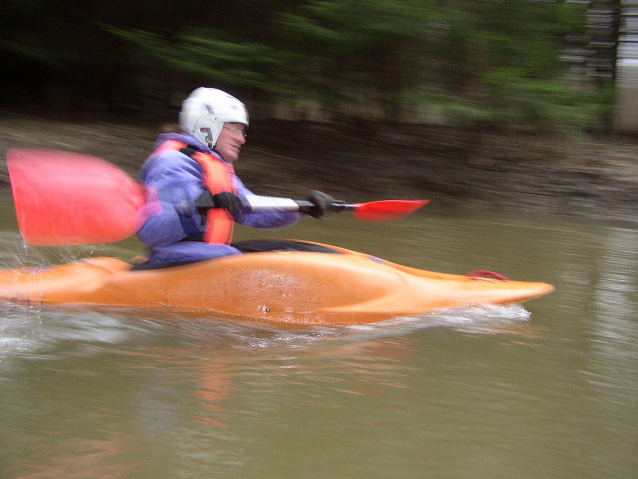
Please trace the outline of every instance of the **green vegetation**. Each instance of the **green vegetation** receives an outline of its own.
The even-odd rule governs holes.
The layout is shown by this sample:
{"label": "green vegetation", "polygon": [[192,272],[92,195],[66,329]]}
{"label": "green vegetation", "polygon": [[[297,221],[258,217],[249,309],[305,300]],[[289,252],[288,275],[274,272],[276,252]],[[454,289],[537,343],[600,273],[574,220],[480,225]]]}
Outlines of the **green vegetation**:
{"label": "green vegetation", "polygon": [[333,116],[345,119],[362,118],[395,123],[410,121],[439,122],[474,127],[516,127],[576,129],[600,125],[609,106],[610,93],[581,76],[569,74],[569,65],[560,60],[568,38],[583,34],[587,28],[584,5],[566,1],[484,0],[270,0],[254,2],[220,0],[213,2],[186,0],[107,2],[94,3],[77,0],[15,0],[6,5],[0,18],[2,59],[0,65],[7,74],[0,98],[5,103],[24,97],[45,103],[68,96],[71,108],[144,109],[155,103],[166,106],[173,97],[200,85],[214,85],[264,105],[310,103]]}

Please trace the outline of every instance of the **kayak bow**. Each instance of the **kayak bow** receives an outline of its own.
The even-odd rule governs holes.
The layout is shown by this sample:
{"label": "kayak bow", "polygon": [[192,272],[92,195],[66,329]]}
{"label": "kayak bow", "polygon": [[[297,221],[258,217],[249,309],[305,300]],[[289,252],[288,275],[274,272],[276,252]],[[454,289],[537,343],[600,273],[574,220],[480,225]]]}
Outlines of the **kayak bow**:
{"label": "kayak bow", "polygon": [[[263,251],[231,256],[184,265],[155,269],[134,268],[132,264],[113,258],[94,258],[40,269],[28,268],[0,271],[0,300],[33,304],[76,304],[93,307],[124,307],[243,320],[253,320],[292,325],[341,325],[371,323],[399,317],[420,315],[441,309],[475,305],[520,303],[553,292],[554,286],[545,283],[510,281],[502,277],[477,277],[430,272],[403,266],[345,249],[308,242],[278,241],[274,251]],[[246,242],[244,252],[256,245],[263,242]]]}

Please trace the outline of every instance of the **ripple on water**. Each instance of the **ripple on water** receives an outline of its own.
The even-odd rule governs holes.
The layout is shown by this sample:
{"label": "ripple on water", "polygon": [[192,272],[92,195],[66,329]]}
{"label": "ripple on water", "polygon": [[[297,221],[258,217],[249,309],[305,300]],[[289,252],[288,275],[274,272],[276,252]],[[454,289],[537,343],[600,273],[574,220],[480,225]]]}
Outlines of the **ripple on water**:
{"label": "ripple on water", "polygon": [[7,304],[0,306],[0,359],[16,354],[37,353],[41,359],[58,357],[62,355],[80,355],[84,352],[116,345],[149,343],[189,343],[235,349],[260,349],[284,346],[288,348],[303,348],[322,342],[336,340],[359,340],[374,337],[403,335],[426,328],[443,327],[468,333],[485,334],[511,333],[528,324],[531,314],[522,305],[494,306],[485,306],[446,310],[416,317],[406,317],[380,323],[342,327],[315,327],[304,329],[278,328],[274,326],[255,323],[245,323],[207,318],[165,317],[149,317],[125,311],[120,314],[116,311],[101,312],[78,309],[49,309],[25,305]]}
{"label": "ripple on water", "polygon": [[36,306],[5,304],[0,307],[0,359],[18,355],[32,354],[31,358],[46,359],[58,358],[62,356],[84,354],[93,347],[118,345],[148,337],[156,328],[151,327],[144,321],[135,322],[113,314],[82,310],[62,310],[44,309]]}

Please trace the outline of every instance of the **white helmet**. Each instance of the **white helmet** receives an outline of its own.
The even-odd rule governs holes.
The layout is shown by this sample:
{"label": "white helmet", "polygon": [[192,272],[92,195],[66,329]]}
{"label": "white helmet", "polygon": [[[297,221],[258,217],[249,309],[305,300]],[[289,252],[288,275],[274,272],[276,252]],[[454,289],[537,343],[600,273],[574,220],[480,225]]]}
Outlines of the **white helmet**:
{"label": "white helmet", "polygon": [[223,125],[227,122],[244,124],[248,127],[248,115],[244,104],[234,97],[227,93],[217,89],[201,87],[193,91],[183,102],[179,123],[184,130],[201,141],[211,149],[215,146]]}

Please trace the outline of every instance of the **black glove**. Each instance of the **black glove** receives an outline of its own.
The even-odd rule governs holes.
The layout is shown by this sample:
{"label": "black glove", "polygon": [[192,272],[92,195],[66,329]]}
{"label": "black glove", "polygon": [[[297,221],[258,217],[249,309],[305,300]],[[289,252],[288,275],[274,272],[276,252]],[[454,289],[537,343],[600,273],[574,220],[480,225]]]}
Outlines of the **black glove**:
{"label": "black glove", "polygon": [[234,194],[230,192],[223,192],[212,196],[215,207],[227,209],[231,215],[236,221],[240,221],[243,217],[242,211],[243,209],[243,205],[240,199]]}
{"label": "black glove", "polygon": [[331,204],[335,201],[333,197],[324,193],[319,191],[313,190],[309,195],[308,199],[313,205],[313,209],[307,213],[315,218],[321,218],[328,215],[331,209]]}

